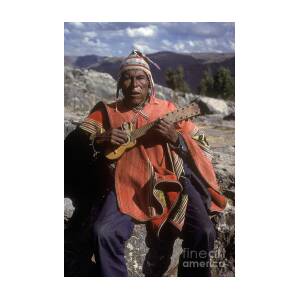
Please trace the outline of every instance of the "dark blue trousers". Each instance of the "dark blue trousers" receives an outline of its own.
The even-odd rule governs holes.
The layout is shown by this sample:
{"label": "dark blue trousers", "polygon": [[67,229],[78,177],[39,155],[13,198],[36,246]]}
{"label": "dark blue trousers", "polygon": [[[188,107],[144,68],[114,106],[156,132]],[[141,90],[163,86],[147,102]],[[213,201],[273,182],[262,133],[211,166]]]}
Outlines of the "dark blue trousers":
{"label": "dark blue trousers", "polygon": [[[215,237],[215,232],[214,227],[208,215],[207,208],[203,199],[204,195],[194,181],[191,175],[187,174],[182,183],[189,197],[184,226],[180,236],[183,240],[182,246],[183,251],[180,257],[178,271],[178,276],[210,276],[209,253],[213,250]],[[130,217],[121,213],[118,208],[115,192],[112,189],[107,195],[103,205],[93,225],[93,243],[96,261],[99,272],[99,276],[128,276],[124,255],[125,242],[128,240],[132,233],[134,224]],[[173,243],[161,241],[157,239],[151,245],[160,257],[169,257],[172,253],[172,249]],[[157,271],[156,275],[152,273],[152,276],[161,276],[163,271]]]}
{"label": "dark blue trousers", "polygon": [[216,238],[216,235],[213,223],[209,217],[203,196],[192,183],[190,179],[186,179],[183,183],[185,189],[189,197],[188,207],[186,213],[185,222],[181,233],[181,237],[183,240],[182,247],[183,251],[180,257],[178,269],[178,276],[185,277],[192,277],[196,276],[207,277],[211,276],[210,269],[210,255],[214,248],[214,242]]}
{"label": "dark blue trousers", "polygon": [[92,234],[95,258],[99,273],[99,276],[128,276],[124,255],[125,242],[130,238],[133,230],[134,224],[130,216],[128,216],[120,212],[117,205],[117,201],[115,191],[111,190],[106,197],[94,224]]}

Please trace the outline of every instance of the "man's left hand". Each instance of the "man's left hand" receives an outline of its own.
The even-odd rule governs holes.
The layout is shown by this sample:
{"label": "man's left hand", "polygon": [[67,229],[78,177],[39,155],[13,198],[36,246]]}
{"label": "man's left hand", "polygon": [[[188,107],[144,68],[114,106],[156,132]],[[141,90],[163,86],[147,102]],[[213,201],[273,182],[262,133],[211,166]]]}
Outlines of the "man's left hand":
{"label": "man's left hand", "polygon": [[158,120],[156,125],[153,127],[153,131],[157,133],[162,137],[168,142],[173,143],[171,144],[176,144],[178,140],[179,136],[179,135],[175,128],[174,124],[163,119],[159,119],[161,120]]}

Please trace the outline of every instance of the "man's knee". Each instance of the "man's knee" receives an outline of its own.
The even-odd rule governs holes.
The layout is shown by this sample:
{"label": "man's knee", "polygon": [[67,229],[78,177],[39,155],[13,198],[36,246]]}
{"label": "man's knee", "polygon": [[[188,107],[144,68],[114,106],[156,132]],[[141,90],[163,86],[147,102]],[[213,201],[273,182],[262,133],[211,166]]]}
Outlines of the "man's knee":
{"label": "man's knee", "polygon": [[116,232],[115,228],[114,228],[108,224],[101,224],[100,222],[96,222],[93,226],[93,237],[98,241],[108,241],[114,238],[116,234]]}
{"label": "man's knee", "polygon": [[95,239],[101,242],[124,242],[129,239],[133,230],[133,223],[132,223],[129,218],[125,223],[124,219],[123,222],[119,222],[118,224],[106,222],[104,223],[100,222],[96,222],[93,227],[93,233],[94,239]]}

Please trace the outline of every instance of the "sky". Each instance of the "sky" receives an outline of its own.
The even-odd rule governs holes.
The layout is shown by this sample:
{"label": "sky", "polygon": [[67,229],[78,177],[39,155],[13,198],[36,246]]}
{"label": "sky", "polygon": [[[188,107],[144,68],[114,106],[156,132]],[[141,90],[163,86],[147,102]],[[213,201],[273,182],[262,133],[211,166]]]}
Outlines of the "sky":
{"label": "sky", "polygon": [[127,56],[133,48],[137,49],[147,54],[162,51],[169,51],[181,53],[200,52],[234,52],[235,42],[235,24],[232,22],[156,22],[148,23],[138,22],[132,23],[128,22],[124,23],[120,22],[104,22],[100,23],[92,22],[64,22],[64,47],[65,55],[76,56],[92,54],[102,56]]}

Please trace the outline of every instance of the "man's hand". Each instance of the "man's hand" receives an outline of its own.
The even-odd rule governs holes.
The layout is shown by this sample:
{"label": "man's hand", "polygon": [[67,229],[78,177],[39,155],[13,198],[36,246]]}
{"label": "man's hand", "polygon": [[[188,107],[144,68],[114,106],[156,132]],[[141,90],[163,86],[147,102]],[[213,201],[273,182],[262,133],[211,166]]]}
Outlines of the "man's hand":
{"label": "man's hand", "polygon": [[95,143],[98,145],[104,144],[104,143],[110,146],[119,146],[127,142],[128,138],[126,133],[123,131],[119,129],[111,129],[109,130],[97,135],[95,139]]}
{"label": "man's hand", "polygon": [[159,119],[156,124],[153,128],[153,131],[160,135],[163,138],[168,142],[173,143],[171,144],[176,144],[178,140],[179,136],[179,135],[175,128],[174,124],[167,121],[163,119]]}

